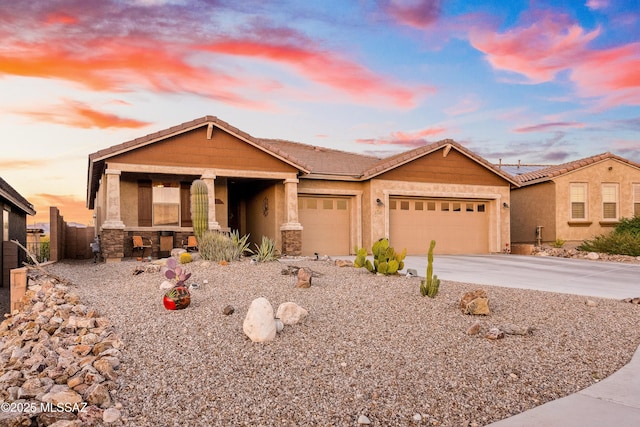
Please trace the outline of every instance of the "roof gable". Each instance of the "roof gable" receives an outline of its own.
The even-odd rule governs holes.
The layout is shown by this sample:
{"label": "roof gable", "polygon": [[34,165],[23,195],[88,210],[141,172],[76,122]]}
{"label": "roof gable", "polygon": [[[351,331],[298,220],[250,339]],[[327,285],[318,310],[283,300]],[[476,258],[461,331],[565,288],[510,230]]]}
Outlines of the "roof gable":
{"label": "roof gable", "polygon": [[549,181],[561,176],[593,165],[608,160],[615,160],[634,168],[640,170],[640,165],[629,160],[608,152],[599,154],[558,165],[550,166],[545,168],[515,176],[514,179],[519,182],[521,186],[536,184],[542,182]]}
{"label": "roof gable", "polygon": [[4,199],[11,204],[25,213],[31,215],[35,215],[36,213],[33,205],[4,180],[5,179],[0,178],[0,197]]}
{"label": "roof gable", "polygon": [[[514,186],[518,186],[518,183],[508,174],[502,171],[483,158],[469,150],[453,140],[448,139],[427,145],[383,159],[364,172],[363,177],[368,179],[385,175],[385,179],[397,175],[406,175],[399,170],[403,166],[412,163],[414,167],[425,169],[425,162],[419,160],[424,158],[431,157],[430,161],[431,163],[438,158],[445,159],[451,155],[451,159],[456,158],[458,163],[458,167],[465,164],[475,169],[477,175],[484,173],[501,181],[505,181]],[[454,166],[452,163],[448,165],[441,165],[443,169],[438,172],[445,170],[452,171]],[[459,178],[465,175],[469,170],[458,170],[457,174]],[[478,183],[472,180],[468,183]],[[494,183],[498,181],[492,180]]]}

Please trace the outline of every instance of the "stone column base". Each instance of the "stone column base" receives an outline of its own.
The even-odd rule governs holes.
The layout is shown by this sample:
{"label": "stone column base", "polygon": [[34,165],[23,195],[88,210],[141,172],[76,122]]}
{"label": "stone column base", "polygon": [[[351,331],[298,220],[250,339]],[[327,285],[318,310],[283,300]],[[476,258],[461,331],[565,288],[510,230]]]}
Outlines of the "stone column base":
{"label": "stone column base", "polygon": [[302,230],[281,230],[282,244],[282,255],[294,256],[298,256],[302,255]]}
{"label": "stone column base", "polygon": [[124,256],[124,243],[125,233],[123,229],[107,229],[103,228],[101,231],[101,239],[100,239],[102,255],[103,259],[107,262],[121,261]]}

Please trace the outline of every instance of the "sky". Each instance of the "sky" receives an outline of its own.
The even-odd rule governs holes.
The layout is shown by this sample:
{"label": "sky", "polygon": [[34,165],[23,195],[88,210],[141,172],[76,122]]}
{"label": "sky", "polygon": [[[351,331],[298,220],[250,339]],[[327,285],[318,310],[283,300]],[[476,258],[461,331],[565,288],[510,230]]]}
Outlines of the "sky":
{"label": "sky", "polygon": [[2,141],[0,176],[31,202],[39,213],[27,223],[48,222],[49,206],[57,206],[67,222],[91,224],[92,212],[86,209],[88,154],[207,115],[215,116],[256,137],[282,139],[383,157],[450,137],[491,162],[556,164],[609,151],[640,163],[640,0],[451,1],[431,0],[199,0],[64,0],[28,1],[0,0],[0,137]]}

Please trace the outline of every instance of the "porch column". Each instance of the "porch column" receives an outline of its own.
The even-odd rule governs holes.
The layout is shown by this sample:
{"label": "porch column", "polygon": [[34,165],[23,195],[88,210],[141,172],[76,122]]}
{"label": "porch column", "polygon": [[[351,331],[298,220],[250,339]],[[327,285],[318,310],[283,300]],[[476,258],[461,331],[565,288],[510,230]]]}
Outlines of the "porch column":
{"label": "porch column", "polygon": [[282,234],[282,254],[297,256],[302,254],[302,234],[303,226],[299,223],[298,212],[298,192],[297,188],[298,180],[297,178],[284,179],[284,211],[285,221],[280,229]]}
{"label": "porch column", "polygon": [[124,228],[125,226],[121,218],[120,180],[121,170],[107,169],[105,171],[106,185],[106,219],[101,228],[108,228],[112,229],[117,228]]}
{"label": "porch column", "polygon": [[121,218],[120,180],[121,170],[105,169],[106,191],[106,216],[105,221],[101,227],[101,243],[102,255],[106,262],[119,262],[124,256],[124,242],[125,234],[124,230],[125,226]]}
{"label": "porch column", "polygon": [[207,186],[208,202],[208,230],[220,230],[220,226],[216,219],[215,191],[215,183],[216,175],[212,173],[206,173],[201,176],[201,178]]}

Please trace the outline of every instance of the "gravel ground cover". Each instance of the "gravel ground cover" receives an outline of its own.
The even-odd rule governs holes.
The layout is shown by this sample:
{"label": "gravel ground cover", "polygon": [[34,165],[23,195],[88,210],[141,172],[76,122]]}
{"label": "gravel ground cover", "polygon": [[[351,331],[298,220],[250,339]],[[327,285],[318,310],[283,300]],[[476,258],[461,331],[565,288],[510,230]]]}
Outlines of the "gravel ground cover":
{"label": "gravel ground cover", "polygon": [[[282,274],[283,262],[258,263],[234,262],[225,266],[199,260],[184,266],[194,274],[188,283],[199,283],[200,289],[193,290],[191,306],[183,311],[166,311],[162,304],[161,273],[132,274],[141,263],[132,261],[104,264],[69,260],[46,267],[49,271],[70,280],[83,301],[111,320],[125,341],[116,400],[122,403],[122,424],[140,426],[210,425],[215,426],[355,426],[366,417],[373,426],[433,425],[438,426],[482,426],[583,389],[617,370],[629,361],[640,343],[639,306],[615,300],[592,298],[594,306],[585,297],[444,281],[435,300],[420,296],[418,278],[374,276],[363,269],[340,268],[327,261],[292,260],[286,263],[306,267],[320,273],[309,289],[296,289],[294,277]],[[251,300],[264,295],[276,309],[283,302],[292,301],[310,311],[303,324],[285,326],[272,343],[254,344],[242,332],[242,324]],[[457,305],[464,292],[481,288],[488,291],[492,316],[480,317],[464,316]],[[479,319],[484,329],[509,324],[535,329],[530,335],[509,335],[499,340],[487,340],[483,334],[467,335],[468,328]],[[222,310],[231,304],[236,311],[227,317]]]}

